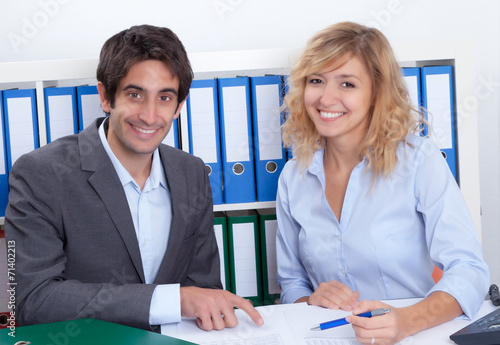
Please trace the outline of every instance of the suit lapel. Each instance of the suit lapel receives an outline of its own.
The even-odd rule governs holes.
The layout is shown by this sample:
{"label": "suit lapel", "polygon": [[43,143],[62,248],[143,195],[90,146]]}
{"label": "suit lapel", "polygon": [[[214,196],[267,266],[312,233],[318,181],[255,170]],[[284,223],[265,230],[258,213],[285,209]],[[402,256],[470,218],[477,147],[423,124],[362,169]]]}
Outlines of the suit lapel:
{"label": "suit lapel", "polygon": [[[99,137],[97,129],[102,121],[98,120],[82,132],[79,137],[79,148],[81,153],[82,169],[94,172],[88,181],[92,186],[103,202],[116,228],[120,234],[127,249],[137,272],[142,282],[145,282],[144,274],[140,251],[129,207],[124,190],[113,166],[103,147]],[[92,154],[82,154],[89,151],[90,146],[92,149]]]}
{"label": "suit lapel", "polygon": [[178,257],[185,234],[185,230],[187,223],[188,194],[186,177],[177,169],[177,165],[169,151],[174,149],[160,145],[160,155],[170,192],[172,208],[172,220],[168,244],[165,256],[160,266],[155,282],[158,283],[165,283],[174,282],[175,272],[175,263]]}

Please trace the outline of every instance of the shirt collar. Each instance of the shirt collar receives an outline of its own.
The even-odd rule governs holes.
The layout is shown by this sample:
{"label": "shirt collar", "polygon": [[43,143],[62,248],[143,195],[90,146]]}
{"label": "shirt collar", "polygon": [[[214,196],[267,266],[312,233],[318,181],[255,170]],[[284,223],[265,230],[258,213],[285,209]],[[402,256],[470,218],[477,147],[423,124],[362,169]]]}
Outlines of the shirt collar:
{"label": "shirt collar", "polygon": [[319,149],[315,152],[311,163],[308,168],[308,171],[314,175],[319,176],[323,176],[324,174],[323,158],[324,154],[324,147],[323,149]]}
{"label": "shirt collar", "polygon": [[[133,179],[130,174],[124,167],[112,151],[107,140],[105,132],[105,125],[107,126],[108,119],[105,119],[99,127],[99,136],[103,146],[113,165],[123,186],[132,183],[136,188],[140,189],[136,182]],[[160,185],[164,188],[168,190],[168,188],[164,171],[159,154],[158,147],[153,154],[153,160],[149,177],[146,182],[144,187],[144,191],[154,189]]]}
{"label": "shirt collar", "polygon": [[[324,176],[324,170],[323,159],[325,151],[324,147],[323,149],[318,149],[314,154],[312,161],[309,167],[308,166],[308,171],[312,174],[318,176]],[[361,167],[366,167],[368,162],[365,156],[363,158],[360,163],[358,163],[356,167],[353,169],[358,169]]]}

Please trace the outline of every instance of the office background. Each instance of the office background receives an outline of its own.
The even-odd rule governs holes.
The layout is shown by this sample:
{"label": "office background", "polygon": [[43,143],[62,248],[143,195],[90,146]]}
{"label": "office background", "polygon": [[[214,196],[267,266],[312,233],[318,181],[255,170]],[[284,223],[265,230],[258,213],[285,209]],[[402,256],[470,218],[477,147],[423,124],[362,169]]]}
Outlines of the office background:
{"label": "office background", "polygon": [[362,0],[350,2],[331,0],[302,1],[296,0],[146,0],[141,2],[126,0],[117,1],[89,0],[22,0],[17,2],[3,1],[0,13],[0,62],[7,62],[64,59],[97,58],[102,45],[107,38],[119,31],[132,25],[145,23],[170,27],[184,43],[189,53],[217,51],[259,49],[282,47],[302,47],[310,36],[319,29],[339,21],[350,20],[377,27],[394,43],[403,42],[471,39],[474,51],[474,65],[470,66],[476,73],[476,97],[466,99],[471,103],[457,106],[477,106],[478,122],[482,239],[485,258],[490,267],[493,282],[500,283],[500,170],[500,0],[438,0]]}

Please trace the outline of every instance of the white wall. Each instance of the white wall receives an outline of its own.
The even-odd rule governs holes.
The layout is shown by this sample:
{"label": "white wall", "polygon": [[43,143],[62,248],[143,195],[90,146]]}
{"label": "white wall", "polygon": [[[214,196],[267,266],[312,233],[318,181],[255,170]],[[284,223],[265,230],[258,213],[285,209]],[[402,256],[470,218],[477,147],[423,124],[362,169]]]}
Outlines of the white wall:
{"label": "white wall", "polygon": [[5,1],[1,3],[0,20],[0,62],[77,58],[96,58],[104,41],[113,34],[132,25],[144,23],[167,26],[174,30],[184,43],[188,52],[196,52],[284,47],[301,47],[314,32],[337,21],[350,20],[379,27],[392,42],[430,40],[472,39],[474,43],[475,59],[478,120],[482,224],[482,238],[485,258],[490,266],[493,282],[500,283],[500,157],[500,2],[495,0],[456,1],[452,0],[363,0],[350,2],[329,0],[306,1],[300,0],[175,0],[112,1],[98,0],[31,0]]}

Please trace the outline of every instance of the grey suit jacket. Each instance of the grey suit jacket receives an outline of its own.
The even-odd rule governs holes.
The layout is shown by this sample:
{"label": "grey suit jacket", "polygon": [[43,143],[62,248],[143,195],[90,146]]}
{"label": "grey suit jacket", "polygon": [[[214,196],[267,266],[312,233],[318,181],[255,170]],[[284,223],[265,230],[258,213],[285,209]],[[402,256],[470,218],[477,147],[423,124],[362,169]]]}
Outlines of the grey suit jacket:
{"label": "grey suit jacket", "polygon": [[150,300],[156,284],[179,283],[183,286],[221,288],[218,251],[213,229],[213,209],[210,185],[202,160],[179,150],[161,144],[159,151],[172,199],[172,224],[167,250],[154,284],[145,284],[140,252],[134,227],[126,197],[118,176],[99,139],[98,128],[103,119],[99,119],[79,134],[59,139],[18,159],[9,176],[10,191],[5,223],[6,240],[15,242],[16,313],[18,324],[24,325],[82,318],[95,318],[151,330],[149,323]]}

